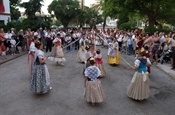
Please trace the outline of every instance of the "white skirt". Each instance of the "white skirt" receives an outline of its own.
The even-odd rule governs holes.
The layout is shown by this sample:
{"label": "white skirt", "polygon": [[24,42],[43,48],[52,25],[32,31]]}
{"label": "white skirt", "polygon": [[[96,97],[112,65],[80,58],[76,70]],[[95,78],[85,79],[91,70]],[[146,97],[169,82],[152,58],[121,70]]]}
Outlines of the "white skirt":
{"label": "white skirt", "polygon": [[2,54],[2,56],[5,56],[6,55],[6,51],[3,51]]}

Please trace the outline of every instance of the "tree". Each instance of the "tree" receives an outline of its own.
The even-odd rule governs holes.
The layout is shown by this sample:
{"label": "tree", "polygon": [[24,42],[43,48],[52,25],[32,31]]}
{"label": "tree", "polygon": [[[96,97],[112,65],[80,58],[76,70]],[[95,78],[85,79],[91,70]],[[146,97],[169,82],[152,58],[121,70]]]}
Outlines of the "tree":
{"label": "tree", "polygon": [[166,20],[164,21],[170,22],[171,18],[168,17],[173,17],[175,12],[174,8],[175,4],[174,0],[119,0],[119,5],[126,9],[127,9],[128,12],[137,12],[141,15],[143,15],[147,16],[149,24],[149,26],[153,26],[155,25],[157,21],[162,20]]}
{"label": "tree", "polygon": [[[92,28],[94,27],[92,26],[96,26],[93,24],[98,24],[102,22],[102,17],[103,16],[99,15],[99,13],[96,9],[87,7],[84,7],[83,11],[83,15],[79,15],[79,19],[83,21],[83,23],[85,23],[89,25],[91,29]],[[83,20],[82,18],[83,16]]]}
{"label": "tree", "polygon": [[10,5],[11,19],[14,20],[18,20],[21,15],[21,14],[18,8],[17,8],[19,5],[21,1],[22,0],[10,0]]}
{"label": "tree", "polygon": [[76,0],[53,0],[53,1],[48,7],[48,11],[51,13],[53,11],[56,17],[56,18],[60,20],[64,27],[65,28],[67,28],[69,24],[69,22],[73,19],[77,17],[80,12],[80,6],[78,1]]}
{"label": "tree", "polygon": [[175,24],[173,20],[175,19],[175,7],[174,9],[175,4],[174,0],[100,0],[102,8],[103,14],[105,16],[118,17],[119,19],[119,25],[124,23],[128,23],[130,18],[129,16],[137,14],[141,17],[147,18],[148,26],[153,27],[154,27],[154,25],[159,23],[160,22],[165,22],[171,24]]}
{"label": "tree", "polygon": [[118,5],[118,0],[98,0],[96,4],[94,4],[93,8],[98,9],[101,13],[102,11],[102,16],[104,17],[103,20],[103,30],[105,28],[106,24],[106,19],[109,15],[111,18],[118,18],[118,15],[121,9],[120,8]]}
{"label": "tree", "polygon": [[25,15],[27,15],[28,19],[31,20],[36,20],[35,12],[41,12],[42,2],[45,0],[30,0],[29,2],[25,2],[19,5],[24,8],[25,8]]}

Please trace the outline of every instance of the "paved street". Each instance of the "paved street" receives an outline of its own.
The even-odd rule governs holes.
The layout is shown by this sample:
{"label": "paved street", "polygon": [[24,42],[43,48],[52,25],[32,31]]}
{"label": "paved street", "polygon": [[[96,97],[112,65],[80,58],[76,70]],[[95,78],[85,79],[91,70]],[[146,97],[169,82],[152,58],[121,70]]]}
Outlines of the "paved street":
{"label": "paved street", "polygon": [[[126,91],[131,79],[134,72],[122,59],[120,66],[111,66],[106,63],[107,57],[106,58],[107,49],[102,49],[102,51],[105,68],[107,72],[107,76],[101,79],[102,83],[105,93],[105,99],[104,103],[98,105],[92,106],[90,104],[86,103],[83,97],[84,88],[83,87],[83,75],[82,77],[83,64],[76,62],[76,51],[72,51],[65,54],[66,58],[65,66],[57,66],[55,63],[48,60],[47,63],[51,78],[51,86],[54,88],[48,94],[44,95],[34,95],[29,89],[29,80],[30,78],[26,75],[28,74],[27,55],[22,56],[6,63],[0,65],[0,115],[175,115],[175,81],[171,80],[173,79],[153,65],[150,79],[151,83],[150,86],[151,90],[149,99],[142,102],[134,101],[126,96]],[[134,58],[123,54],[123,56],[128,62],[132,64]]]}

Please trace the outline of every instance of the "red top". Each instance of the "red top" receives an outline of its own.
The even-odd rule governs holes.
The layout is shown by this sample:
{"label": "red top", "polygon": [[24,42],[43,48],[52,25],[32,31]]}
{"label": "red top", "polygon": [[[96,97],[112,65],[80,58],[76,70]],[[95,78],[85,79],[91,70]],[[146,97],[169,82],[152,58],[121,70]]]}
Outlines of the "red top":
{"label": "red top", "polygon": [[3,45],[0,46],[2,52],[6,51],[6,47]]}
{"label": "red top", "polygon": [[102,59],[102,55],[100,54],[96,54],[95,58],[96,64],[102,64],[103,63]]}
{"label": "red top", "polygon": [[145,54],[146,57],[149,58],[150,58],[151,55],[149,51],[146,51]]}

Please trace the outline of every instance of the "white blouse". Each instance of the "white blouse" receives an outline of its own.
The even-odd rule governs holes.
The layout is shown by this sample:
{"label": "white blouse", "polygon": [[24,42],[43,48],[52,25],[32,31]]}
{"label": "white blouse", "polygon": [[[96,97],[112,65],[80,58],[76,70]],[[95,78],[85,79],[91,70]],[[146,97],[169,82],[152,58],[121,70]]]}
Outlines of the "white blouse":
{"label": "white blouse", "polygon": [[[135,67],[139,67],[140,63],[140,60],[138,59],[136,59],[134,63]],[[151,63],[148,57],[147,59],[146,57],[147,61],[147,65],[151,65]]]}

